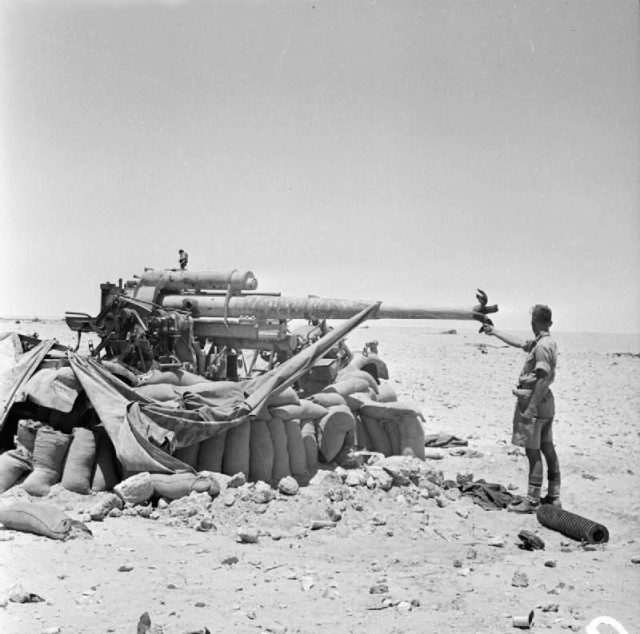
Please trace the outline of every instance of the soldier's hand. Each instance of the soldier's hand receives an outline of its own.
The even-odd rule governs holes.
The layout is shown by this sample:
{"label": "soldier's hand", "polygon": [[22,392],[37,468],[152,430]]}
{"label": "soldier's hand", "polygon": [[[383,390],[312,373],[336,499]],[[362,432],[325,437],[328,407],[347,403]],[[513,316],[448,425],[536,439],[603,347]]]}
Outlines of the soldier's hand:
{"label": "soldier's hand", "polygon": [[489,324],[484,324],[482,328],[482,332],[486,333],[485,334],[490,336],[493,335],[493,326]]}

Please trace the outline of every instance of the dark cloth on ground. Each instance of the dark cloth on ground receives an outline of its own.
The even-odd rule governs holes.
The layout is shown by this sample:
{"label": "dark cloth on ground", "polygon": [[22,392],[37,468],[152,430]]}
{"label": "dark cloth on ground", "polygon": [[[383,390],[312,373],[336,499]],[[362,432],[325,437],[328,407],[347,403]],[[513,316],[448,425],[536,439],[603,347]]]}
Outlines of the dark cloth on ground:
{"label": "dark cloth on ground", "polygon": [[435,434],[425,435],[425,446],[430,447],[443,447],[464,446],[468,446],[468,441],[459,438],[453,435],[442,432]]}
{"label": "dark cloth on ground", "polygon": [[487,483],[485,480],[481,479],[459,487],[462,495],[470,496],[476,504],[487,510],[501,510],[505,508],[514,501],[521,498],[519,496],[515,496],[511,493],[502,485],[498,483]]}

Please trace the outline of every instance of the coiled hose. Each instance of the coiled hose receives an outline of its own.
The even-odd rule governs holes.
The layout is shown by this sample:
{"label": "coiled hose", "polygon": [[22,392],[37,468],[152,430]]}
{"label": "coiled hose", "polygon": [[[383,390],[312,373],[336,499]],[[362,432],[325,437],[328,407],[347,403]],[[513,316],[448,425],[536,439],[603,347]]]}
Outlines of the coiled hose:
{"label": "coiled hose", "polygon": [[591,520],[561,509],[551,504],[542,504],[537,511],[537,519],[544,526],[551,529],[556,530],[569,537],[592,544],[599,544],[608,542],[609,538],[609,533],[606,527]]}

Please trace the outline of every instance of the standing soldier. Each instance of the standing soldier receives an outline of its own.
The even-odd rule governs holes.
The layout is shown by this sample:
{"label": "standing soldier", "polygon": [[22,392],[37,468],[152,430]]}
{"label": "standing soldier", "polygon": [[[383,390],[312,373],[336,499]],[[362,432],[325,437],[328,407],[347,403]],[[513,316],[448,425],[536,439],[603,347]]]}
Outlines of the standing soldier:
{"label": "standing soldier", "polygon": [[[554,396],[549,387],[554,382],[557,359],[557,345],[549,332],[552,322],[552,311],[547,305],[536,304],[531,310],[531,326],[536,339],[524,341],[515,336],[500,332],[488,324],[484,329],[485,334],[495,336],[510,346],[523,349],[527,354],[526,360],[519,378],[518,387],[513,393],[519,396],[514,415],[512,444],[525,448],[529,464],[528,486],[527,497],[509,506],[508,510],[520,513],[534,513],[542,502],[561,507],[560,496],[560,467],[553,440],[553,421],[555,413]],[[547,462],[548,494],[541,501],[541,489],[543,481],[543,471],[542,454]]]}
{"label": "standing soldier", "polygon": [[179,252],[179,261],[180,267],[183,271],[186,267],[188,262],[188,253],[182,249],[180,249]]}

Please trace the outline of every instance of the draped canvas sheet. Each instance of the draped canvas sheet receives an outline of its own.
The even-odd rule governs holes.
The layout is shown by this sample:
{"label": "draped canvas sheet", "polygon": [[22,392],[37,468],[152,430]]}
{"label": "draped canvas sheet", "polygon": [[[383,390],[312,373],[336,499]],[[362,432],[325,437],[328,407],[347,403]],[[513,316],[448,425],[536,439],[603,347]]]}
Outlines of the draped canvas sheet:
{"label": "draped canvas sheet", "polygon": [[345,336],[369,317],[378,306],[374,304],[342,323],[318,341],[276,368],[257,377],[240,383],[220,382],[177,388],[188,407],[169,407],[140,394],[126,385],[91,358],[69,353],[71,367],[105,428],[115,448],[117,456],[126,471],[144,471],[166,473],[193,471],[191,467],[170,455],[175,449],[198,443],[239,425],[255,415],[269,399],[289,387]]}

